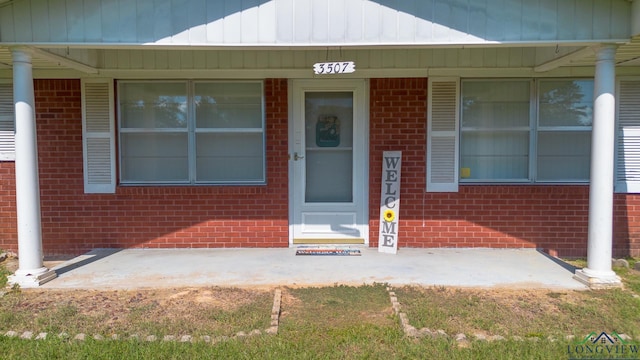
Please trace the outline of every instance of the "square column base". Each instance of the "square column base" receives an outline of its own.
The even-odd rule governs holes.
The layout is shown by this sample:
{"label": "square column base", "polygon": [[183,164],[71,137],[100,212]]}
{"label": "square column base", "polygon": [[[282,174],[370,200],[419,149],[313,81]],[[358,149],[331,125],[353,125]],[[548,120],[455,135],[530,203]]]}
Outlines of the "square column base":
{"label": "square column base", "polygon": [[574,278],[587,286],[592,289],[602,289],[619,288],[623,286],[621,279],[615,274],[607,276],[597,276],[591,275],[583,269],[575,271]]}
{"label": "square column base", "polygon": [[56,278],[58,276],[54,270],[46,269],[45,271],[36,275],[28,274],[20,274],[17,272],[16,274],[8,276],[8,284],[14,286],[12,285],[17,285],[23,288],[36,288],[43,284]]}

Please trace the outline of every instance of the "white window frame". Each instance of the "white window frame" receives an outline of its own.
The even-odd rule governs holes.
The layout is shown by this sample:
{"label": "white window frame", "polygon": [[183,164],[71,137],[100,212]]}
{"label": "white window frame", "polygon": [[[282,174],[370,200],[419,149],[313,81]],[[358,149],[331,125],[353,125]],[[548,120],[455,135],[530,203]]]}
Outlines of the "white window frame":
{"label": "white window frame", "polygon": [[[537,146],[538,142],[538,135],[540,131],[586,131],[585,127],[565,126],[552,127],[544,126],[539,126],[539,118],[540,82],[548,81],[561,81],[565,80],[569,81],[586,80],[594,81],[594,78],[576,77],[564,77],[562,78],[473,78],[461,79],[460,94],[460,147],[462,147],[462,132],[470,129],[463,129],[462,125],[464,114],[462,110],[463,105],[462,100],[464,96],[464,83],[472,81],[494,81],[498,82],[511,81],[521,81],[525,80],[530,81],[531,90],[530,95],[529,120],[529,150],[528,165],[529,173],[527,179],[464,179],[460,177],[458,181],[462,184],[537,184],[541,185],[546,184],[585,184],[590,182],[589,178],[583,180],[567,179],[542,180],[538,179],[538,170],[537,168],[538,156]],[[459,163],[461,164],[462,152],[460,151],[460,158]],[[588,127],[590,133],[593,127]]]}
{"label": "white window frame", "polygon": [[[173,186],[216,185],[266,185],[266,122],[264,88],[264,82],[260,80],[124,80],[118,82],[118,90],[120,94],[121,84],[163,83],[184,83],[186,88],[187,108],[186,114],[187,118],[187,129],[182,128],[168,129],[139,129],[123,128],[120,105],[118,101],[118,135],[120,184],[124,186],[146,185]],[[166,133],[169,132],[183,132],[187,133],[188,148],[187,152],[188,160],[188,181],[140,181],[124,179],[122,175],[123,158],[121,135],[129,133]],[[249,132],[262,134],[262,175],[260,180],[209,181],[197,180],[196,175],[196,135],[204,133],[235,134]],[[261,128],[196,128],[196,124],[194,100],[195,96],[194,90],[197,83],[249,83],[260,84],[261,104]]]}

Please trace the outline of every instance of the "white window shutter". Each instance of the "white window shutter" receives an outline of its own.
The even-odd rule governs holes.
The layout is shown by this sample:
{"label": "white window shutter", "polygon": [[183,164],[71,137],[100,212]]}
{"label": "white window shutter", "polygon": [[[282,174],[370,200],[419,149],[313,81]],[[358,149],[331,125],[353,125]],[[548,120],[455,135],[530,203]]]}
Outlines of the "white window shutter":
{"label": "white window shutter", "polygon": [[428,88],[427,151],[427,192],[458,192],[459,127],[459,78],[430,78]]}
{"label": "white window shutter", "polygon": [[622,79],[618,82],[617,115],[617,149],[615,179],[615,188],[616,192],[627,193],[640,193],[640,85],[640,79]]}
{"label": "white window shutter", "polygon": [[82,108],[84,171],[84,179],[85,193],[115,193],[116,178],[115,173],[115,129],[113,83],[112,79],[87,79],[82,81]]}
{"label": "white window shutter", "polygon": [[13,95],[13,87],[11,83],[0,83],[0,161],[15,161],[15,123]]}

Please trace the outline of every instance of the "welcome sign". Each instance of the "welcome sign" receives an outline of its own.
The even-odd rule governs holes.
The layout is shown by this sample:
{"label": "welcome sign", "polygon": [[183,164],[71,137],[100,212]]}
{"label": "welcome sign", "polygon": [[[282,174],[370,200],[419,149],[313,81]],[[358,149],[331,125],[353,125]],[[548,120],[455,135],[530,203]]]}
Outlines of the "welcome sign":
{"label": "welcome sign", "polygon": [[379,252],[397,254],[398,226],[400,211],[400,190],[401,168],[401,161],[402,151],[384,151],[383,156],[382,187],[381,195],[380,216],[380,227],[378,247]]}

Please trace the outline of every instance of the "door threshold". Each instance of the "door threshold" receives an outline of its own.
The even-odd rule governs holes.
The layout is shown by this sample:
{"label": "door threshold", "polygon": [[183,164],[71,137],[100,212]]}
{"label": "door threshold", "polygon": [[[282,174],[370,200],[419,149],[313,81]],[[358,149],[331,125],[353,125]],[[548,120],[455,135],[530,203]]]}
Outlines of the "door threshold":
{"label": "door threshold", "polygon": [[327,238],[321,239],[307,239],[293,238],[293,244],[303,244],[326,245],[333,245],[337,244],[352,245],[363,245],[365,242],[364,238],[337,238],[325,239]]}

